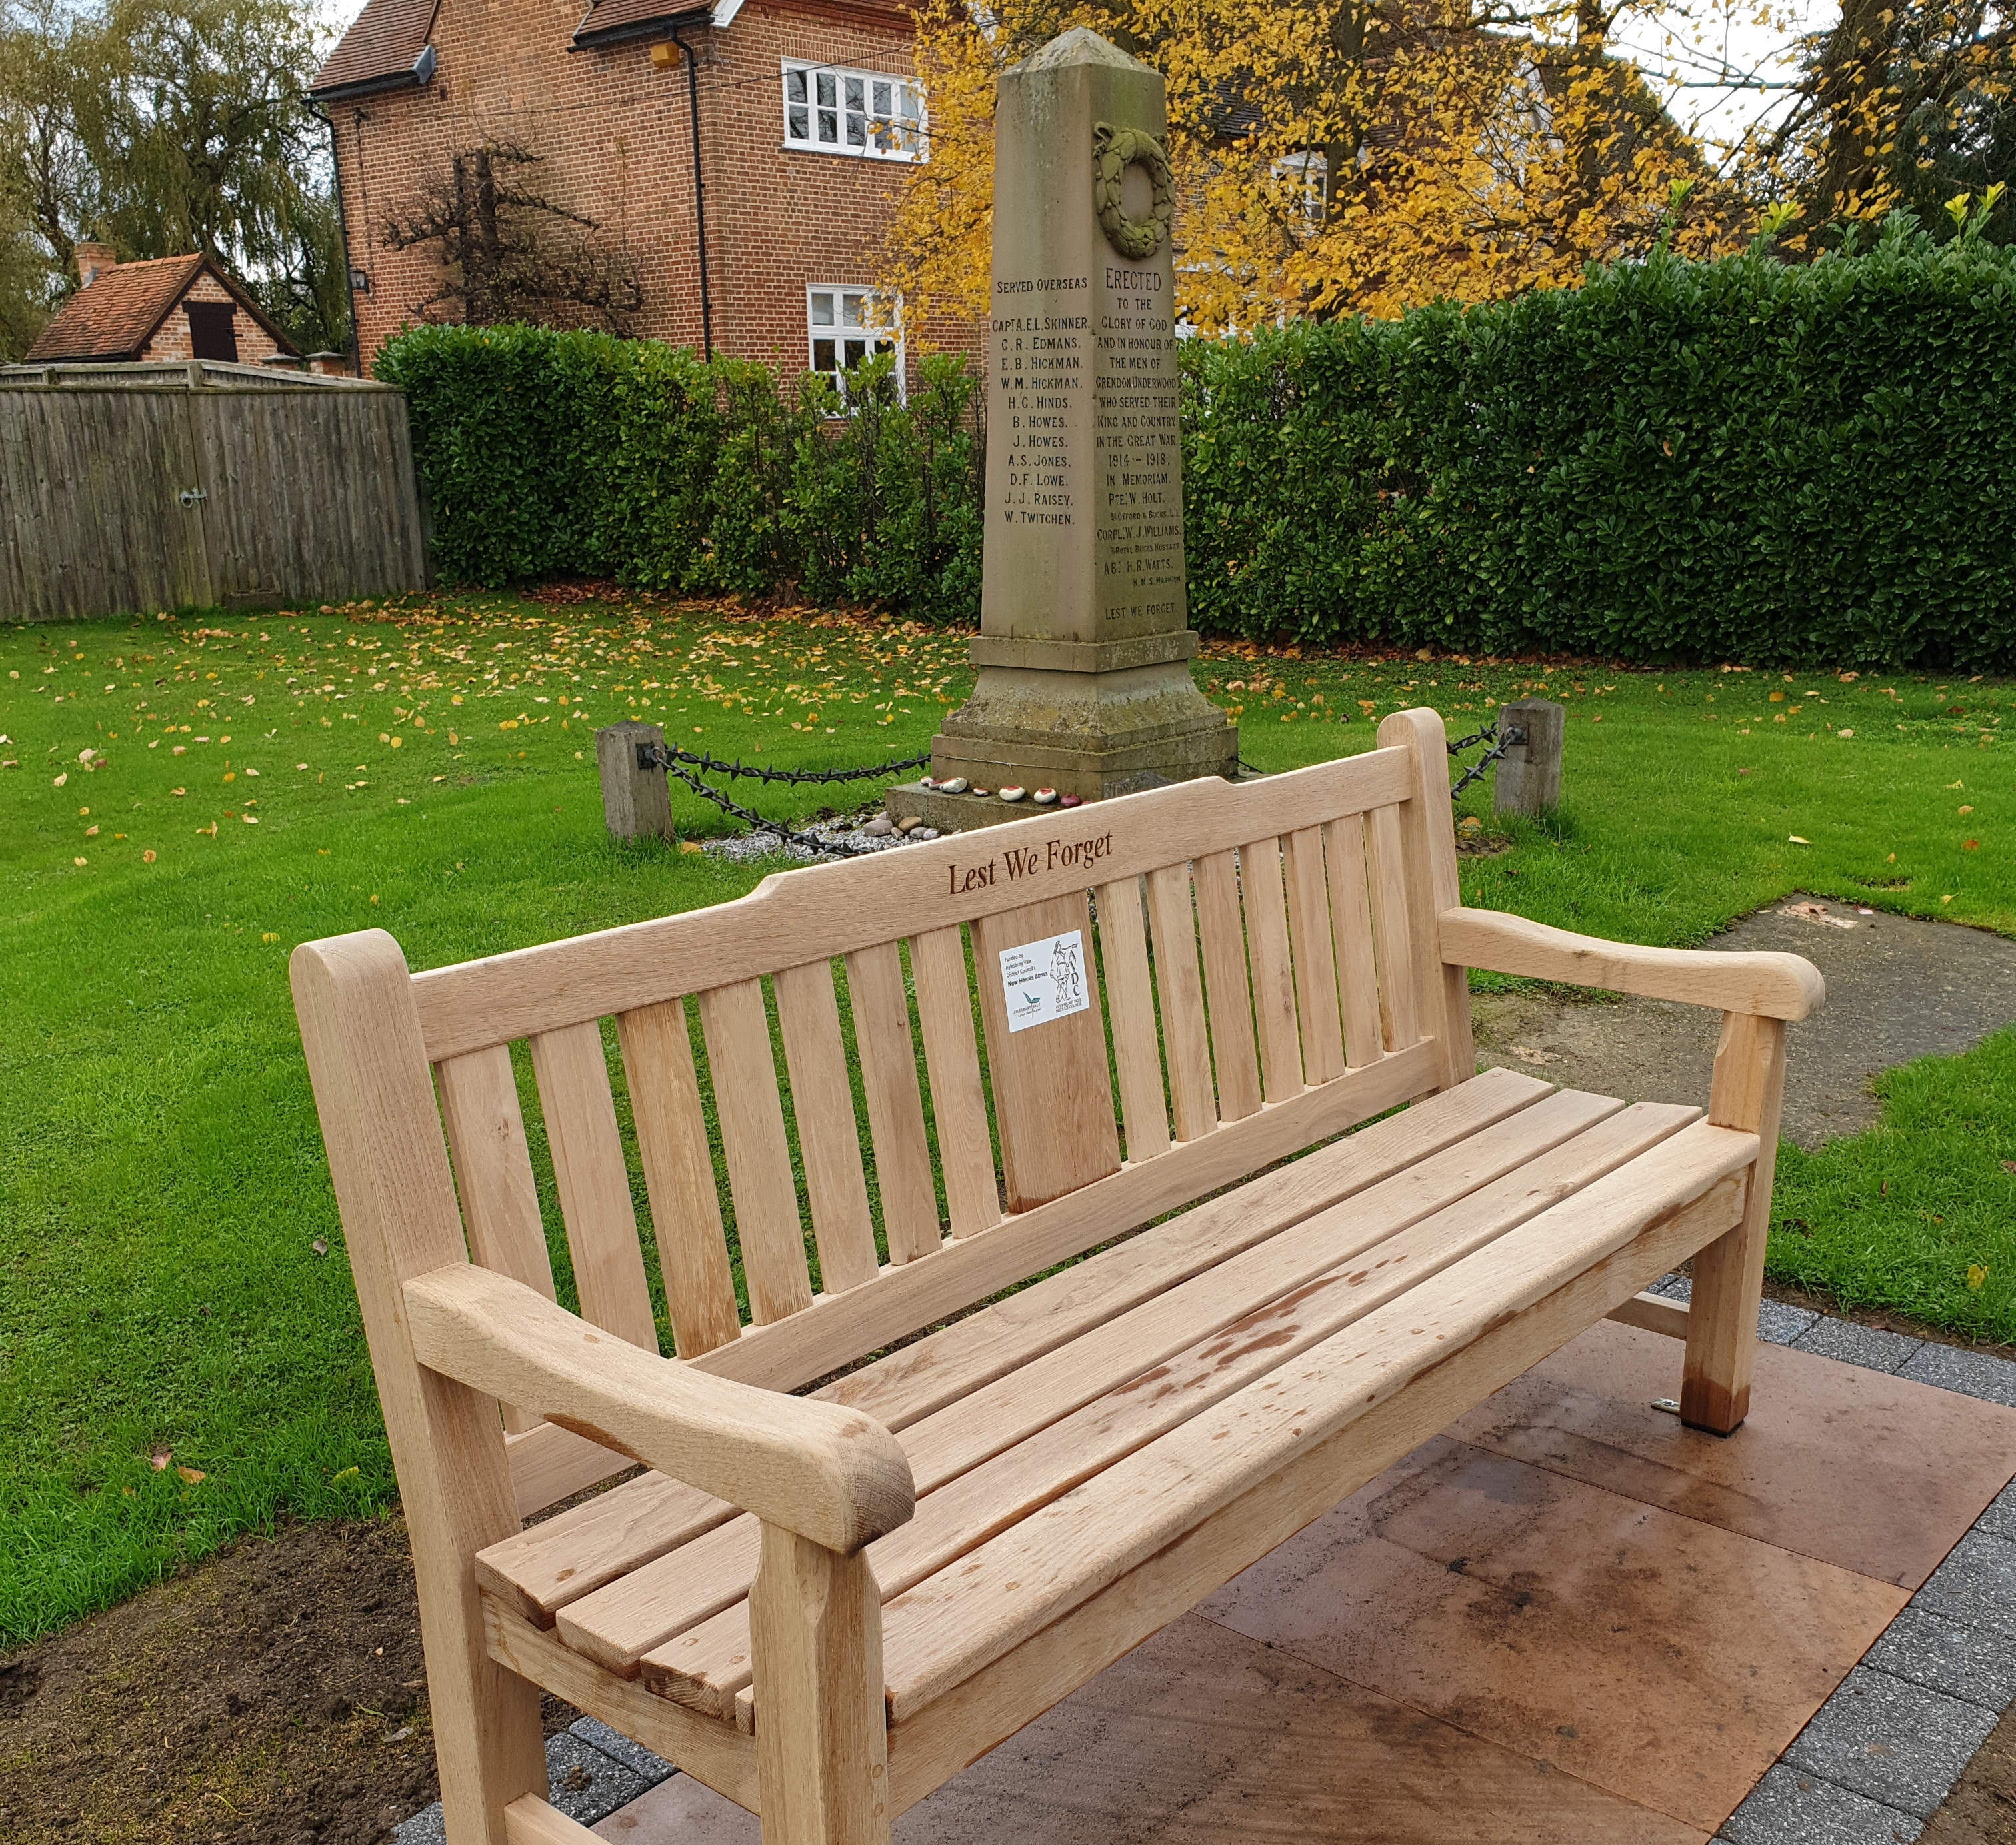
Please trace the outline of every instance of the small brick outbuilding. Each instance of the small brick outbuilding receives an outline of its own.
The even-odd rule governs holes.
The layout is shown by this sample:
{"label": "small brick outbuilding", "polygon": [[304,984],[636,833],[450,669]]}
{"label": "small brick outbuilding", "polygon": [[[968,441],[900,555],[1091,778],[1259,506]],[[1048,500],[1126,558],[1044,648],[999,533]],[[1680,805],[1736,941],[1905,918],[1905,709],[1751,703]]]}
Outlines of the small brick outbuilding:
{"label": "small brick outbuilding", "polygon": [[200,253],[121,264],[106,245],[84,242],[75,247],[81,286],[47,325],[26,356],[25,362],[117,362],[199,359],[256,364],[279,357],[298,358],[296,350],[222,268]]}

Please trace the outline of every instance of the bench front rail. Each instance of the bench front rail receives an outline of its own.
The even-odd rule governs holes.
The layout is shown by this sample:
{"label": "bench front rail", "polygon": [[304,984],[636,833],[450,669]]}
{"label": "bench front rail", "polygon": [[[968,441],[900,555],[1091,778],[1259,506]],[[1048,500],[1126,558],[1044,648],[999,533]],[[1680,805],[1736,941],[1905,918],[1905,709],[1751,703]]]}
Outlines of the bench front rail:
{"label": "bench front rail", "polygon": [[[1606,1314],[1683,1336],[1683,1415],[1726,1433],[1745,1414],[1784,1066],[1783,1026],[1819,1003],[1819,976],[1795,956],[1662,951],[1597,943],[1460,904],[1440,718],[1419,710],[1387,719],[1370,753],[1249,785],[1201,781],[768,880],[743,901],[414,976],[382,931],[304,945],[292,969],[302,1033],[413,1545],[448,1837],[458,1845],[587,1836],[546,1805],[537,1696],[543,1685],[761,1814],[765,1841],[867,1845],[904,1809],[1451,1420]],[[1464,971],[1471,965],[1715,1005],[1726,1013],[1708,1110],[1615,1102],[1474,1066]],[[1693,1256],[1692,1307],[1638,1298],[1651,1278]],[[640,1462],[649,1470],[537,1523],[522,1521]],[[549,1239],[535,1145],[560,1207]],[[580,1312],[556,1304],[558,1251]]]}

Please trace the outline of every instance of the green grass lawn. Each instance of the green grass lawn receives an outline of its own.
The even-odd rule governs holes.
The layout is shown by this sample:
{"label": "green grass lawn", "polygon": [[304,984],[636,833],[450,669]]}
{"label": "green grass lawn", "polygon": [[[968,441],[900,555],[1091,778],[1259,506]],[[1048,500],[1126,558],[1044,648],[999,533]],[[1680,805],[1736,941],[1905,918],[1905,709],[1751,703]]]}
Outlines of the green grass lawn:
{"label": "green grass lawn", "polygon": [[[963,636],[814,617],[769,620],[559,596],[419,599],[406,607],[0,630],[0,1645],[28,1638],[114,1599],[283,1507],[313,1517],[382,1505],[393,1487],[286,987],[286,957],[299,940],[379,923],[395,933],[416,969],[738,896],[762,874],[671,846],[611,847],[602,828],[592,732],[625,714],[662,721],[675,740],[794,767],[913,754],[967,686]],[[1269,770],[1369,747],[1376,714],[1428,702],[1460,732],[1529,686],[1569,707],[1566,803],[1557,826],[1518,828],[1503,855],[1464,861],[1466,897],[1604,936],[1685,944],[1795,887],[2016,933],[2016,687],[1903,677],[1547,671],[1443,661],[1356,662],[1212,649],[1199,681],[1240,717],[1246,760]],[[2016,1045],[2006,1036],[1966,1058],[1894,1074],[1878,1129],[1809,1158],[1787,1154],[1778,1272],[1989,1337],[2016,1337]],[[823,791],[742,787],[740,798],[778,818],[809,817]],[[721,831],[720,816],[675,786],[675,818],[695,836]],[[1488,783],[1463,804],[1488,818]]]}

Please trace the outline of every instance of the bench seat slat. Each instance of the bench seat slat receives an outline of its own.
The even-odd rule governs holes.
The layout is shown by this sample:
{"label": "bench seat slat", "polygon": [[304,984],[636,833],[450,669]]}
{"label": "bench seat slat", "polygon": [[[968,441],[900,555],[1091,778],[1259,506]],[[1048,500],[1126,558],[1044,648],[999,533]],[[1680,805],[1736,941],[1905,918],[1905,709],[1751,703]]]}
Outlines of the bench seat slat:
{"label": "bench seat slat", "polygon": [[1170,1138],[1141,881],[1132,878],[1100,886],[1096,893],[1099,948],[1105,979],[1128,1160],[1136,1164],[1168,1151]]}
{"label": "bench seat slat", "polygon": [[[1078,1605],[1413,1381],[1622,1248],[1647,1227],[1740,1174],[1756,1157],[1757,1137],[1697,1121],[1620,1169],[1473,1253],[1093,1478],[888,1604],[884,1616],[884,1656],[892,1720],[902,1721]],[[1730,1225],[1740,1209],[1740,1182],[1730,1190]]]}
{"label": "bench seat slat", "polygon": [[[1564,1092],[1303,1220],[1127,1309],[1114,1304],[1098,1324],[906,1428],[899,1433],[919,1494],[929,1494],[1225,1327],[1424,1218],[1448,1210],[1623,1108],[1608,1099]],[[754,1527],[741,1534],[718,1533],[695,1548],[672,1553],[560,1611],[560,1628],[569,1643],[626,1675],[650,1648],[741,1595],[754,1564]]]}
{"label": "bench seat slat", "polygon": [[1211,1133],[1218,1124],[1189,867],[1180,862],[1150,871],[1146,879],[1154,969],[1176,1141],[1196,1141]]}
{"label": "bench seat slat", "polygon": [[772,982],[810,1203],[823,1292],[837,1293],[873,1279],[880,1269],[860,1151],[860,1140],[830,962],[822,960],[779,973]]}
{"label": "bench seat slat", "polygon": [[[821,1389],[819,1396],[862,1410],[901,1431],[1125,1311],[1166,1292],[1275,1233],[1412,1167],[1537,1104],[1552,1093],[1550,1084],[1522,1074],[1494,1068],[1458,1088],[1376,1122],[985,1308]],[[669,1552],[690,1534],[691,1489],[650,1473],[481,1552],[476,1566],[483,1585],[534,1621],[549,1625],[560,1608]],[[731,1347],[706,1355],[697,1367],[732,1374],[740,1350]]]}
{"label": "bench seat slat", "polygon": [[913,937],[909,944],[911,964],[952,1234],[957,1238],[969,1237],[999,1222],[1002,1213],[975,1035],[962,932],[956,925]]}
{"label": "bench seat slat", "polygon": [[[1697,1109],[1671,1105],[1611,1106],[1611,1116],[1478,1190],[1409,1225],[1380,1238],[1330,1239],[1338,1261],[1129,1379],[920,1499],[916,1519],[872,1545],[869,1559],[885,1599],[891,1599],[1083,1481],[1355,1321],[1653,1146],[1699,1116]],[[744,1595],[754,1566],[754,1534],[737,1521],[695,1545],[695,1552],[747,1551],[738,1583],[719,1573],[705,1600],[724,1609],[654,1650],[643,1661],[646,1681],[724,1719],[733,1715],[734,1696],[747,1681],[745,1612],[722,1599],[720,1590]],[[562,1637],[574,1638],[563,1616]]]}
{"label": "bench seat slat", "polygon": [[617,1021],[676,1355],[689,1359],[738,1338],[740,1323],[684,1001],[674,999],[619,1014]]}
{"label": "bench seat slat", "polygon": [[1197,919],[1201,946],[1213,1068],[1217,1079],[1218,1113],[1220,1122],[1235,1122],[1258,1111],[1262,1099],[1236,855],[1229,851],[1200,858],[1193,866]]}
{"label": "bench seat slat", "polygon": [[[436,1070],[445,1125],[472,1261],[536,1289],[551,1300],[556,1295],[509,1050],[499,1046],[445,1063]],[[502,1411],[507,1432],[520,1433],[538,1420],[507,1404]]]}
{"label": "bench seat slat", "polygon": [[[1740,1208],[1744,1180],[1726,1178],[1691,1203],[1647,1226],[1623,1247],[1460,1350],[1325,1440],[1302,1446],[1287,1466],[1048,1627],[888,1729],[891,1811],[903,1813],[979,1755],[1014,1732],[1414,1449],[1429,1437],[1566,1343],[1635,1287],[1669,1269],[1723,1232]],[[753,1703],[746,1692],[737,1700],[738,1731],[754,1733]]]}
{"label": "bench seat slat", "polygon": [[654,1320],[599,1021],[592,1020],[535,1037],[530,1046],[582,1317],[646,1350],[657,1350]]}
{"label": "bench seat slat", "polygon": [[1240,847],[1239,855],[1255,1022],[1258,1031],[1262,1092],[1267,1102],[1278,1103],[1300,1092],[1304,1084],[1303,1061],[1298,1033],[1297,1005],[1283,879],[1281,840],[1270,837]]}
{"label": "bench seat slat", "polygon": [[782,1320],[811,1306],[812,1297],[790,1157],[784,1131],[775,1063],[761,982],[754,979],[700,993],[700,1008],[751,1317],[758,1325]]}
{"label": "bench seat slat", "polygon": [[1311,827],[1287,834],[1281,841],[1286,906],[1305,1081],[1312,1085],[1328,1081],[1341,1074],[1346,1063],[1335,952],[1321,829]]}

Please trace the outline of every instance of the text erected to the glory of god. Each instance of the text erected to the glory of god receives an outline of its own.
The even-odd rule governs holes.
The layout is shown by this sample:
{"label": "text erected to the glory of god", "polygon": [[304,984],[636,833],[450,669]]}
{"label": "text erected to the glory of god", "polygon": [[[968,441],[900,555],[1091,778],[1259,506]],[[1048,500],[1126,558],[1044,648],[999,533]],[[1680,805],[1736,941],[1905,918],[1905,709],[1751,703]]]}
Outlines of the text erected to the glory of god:
{"label": "text erected to the glory of god", "polygon": [[1070,527],[1092,522],[1099,547],[1097,595],[1106,614],[1140,622],[1180,616],[1183,577],[1178,398],[1172,315],[1164,278],[1153,270],[1107,264],[1102,275],[996,280],[991,324],[997,410],[1010,429],[1008,469],[993,493],[994,509],[1006,525]]}

